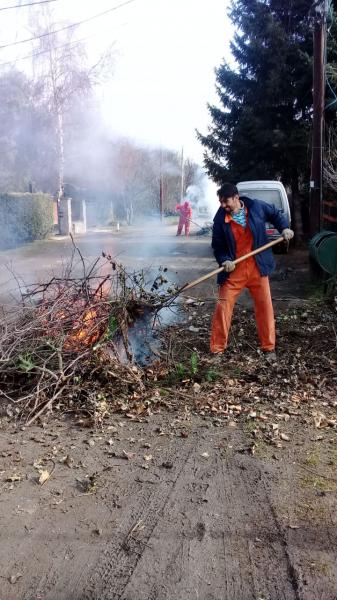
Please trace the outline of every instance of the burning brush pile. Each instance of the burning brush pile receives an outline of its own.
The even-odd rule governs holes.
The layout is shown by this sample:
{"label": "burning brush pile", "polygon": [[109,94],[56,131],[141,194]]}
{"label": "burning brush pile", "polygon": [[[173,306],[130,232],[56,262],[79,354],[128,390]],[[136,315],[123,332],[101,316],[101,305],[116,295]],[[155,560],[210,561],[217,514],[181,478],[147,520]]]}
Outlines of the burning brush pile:
{"label": "burning brush pile", "polygon": [[118,396],[122,390],[141,391],[144,387],[142,369],[134,363],[129,333],[136,322],[155,322],[157,311],[172,299],[173,290],[161,291],[161,285],[166,282],[162,268],[150,288],[145,279],[144,272],[129,274],[109,256],[104,254],[89,267],[76,247],[72,258],[61,277],[52,277],[49,281],[22,291],[20,303],[3,313],[0,322],[0,400],[16,406],[18,411],[30,424],[55,404],[84,409],[90,413],[94,412],[94,406],[101,389],[108,388],[110,397]]}

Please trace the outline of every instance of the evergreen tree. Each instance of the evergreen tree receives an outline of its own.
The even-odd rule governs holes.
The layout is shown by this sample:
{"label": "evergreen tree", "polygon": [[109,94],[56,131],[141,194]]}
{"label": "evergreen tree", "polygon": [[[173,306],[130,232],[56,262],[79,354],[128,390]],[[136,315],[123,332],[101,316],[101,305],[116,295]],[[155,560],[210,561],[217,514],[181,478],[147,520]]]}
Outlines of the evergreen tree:
{"label": "evergreen tree", "polygon": [[[312,18],[313,0],[233,0],[229,15],[237,31],[231,44],[231,50],[237,66],[232,69],[226,61],[216,71],[217,90],[221,107],[209,106],[212,124],[207,135],[197,134],[206,151],[204,157],[206,169],[211,177],[219,184],[225,180],[264,179],[280,177],[296,194],[301,177],[308,181],[310,166],[310,137],[312,113]],[[336,56],[335,48],[331,51]]]}

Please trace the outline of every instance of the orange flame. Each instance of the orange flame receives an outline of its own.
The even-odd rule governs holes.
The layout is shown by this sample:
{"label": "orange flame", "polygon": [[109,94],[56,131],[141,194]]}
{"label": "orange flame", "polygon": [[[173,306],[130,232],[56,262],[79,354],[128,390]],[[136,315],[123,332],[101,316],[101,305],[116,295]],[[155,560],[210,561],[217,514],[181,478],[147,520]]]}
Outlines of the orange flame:
{"label": "orange flame", "polygon": [[82,314],[81,318],[76,320],[72,328],[72,331],[68,334],[64,343],[64,349],[70,350],[79,349],[84,346],[88,347],[95,343],[98,340],[102,333],[99,327],[97,326],[98,310],[91,307]]}

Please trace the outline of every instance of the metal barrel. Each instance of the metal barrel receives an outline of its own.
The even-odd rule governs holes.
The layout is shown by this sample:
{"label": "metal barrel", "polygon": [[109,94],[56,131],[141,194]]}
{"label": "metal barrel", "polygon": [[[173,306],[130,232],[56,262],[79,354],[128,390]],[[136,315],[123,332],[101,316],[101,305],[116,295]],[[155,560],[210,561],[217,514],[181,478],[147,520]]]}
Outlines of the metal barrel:
{"label": "metal barrel", "polygon": [[337,275],[337,232],[324,230],[314,235],[309,244],[309,253],[310,255],[324,271],[331,275]]}

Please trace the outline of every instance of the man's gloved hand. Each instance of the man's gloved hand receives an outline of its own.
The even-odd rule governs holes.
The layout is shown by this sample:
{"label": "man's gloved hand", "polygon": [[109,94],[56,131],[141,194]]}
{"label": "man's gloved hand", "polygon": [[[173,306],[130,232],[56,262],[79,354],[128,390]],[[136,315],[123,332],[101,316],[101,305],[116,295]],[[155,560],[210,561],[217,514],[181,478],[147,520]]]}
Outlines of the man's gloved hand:
{"label": "man's gloved hand", "polygon": [[282,235],[285,241],[289,241],[294,237],[294,233],[291,229],[287,228],[282,231]]}
{"label": "man's gloved hand", "polygon": [[224,271],[228,273],[233,272],[236,266],[233,261],[229,260],[227,260],[223,262],[222,265],[224,267]]}

